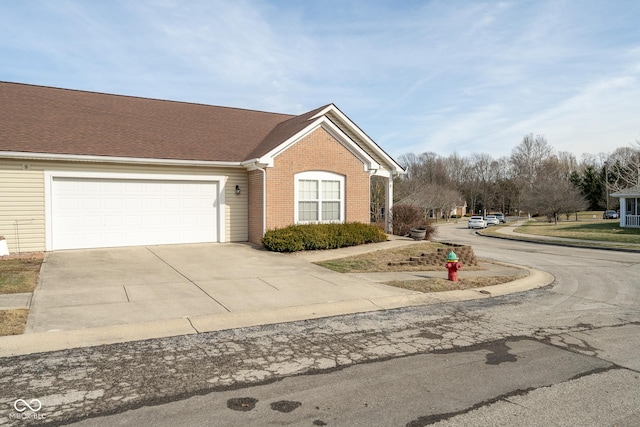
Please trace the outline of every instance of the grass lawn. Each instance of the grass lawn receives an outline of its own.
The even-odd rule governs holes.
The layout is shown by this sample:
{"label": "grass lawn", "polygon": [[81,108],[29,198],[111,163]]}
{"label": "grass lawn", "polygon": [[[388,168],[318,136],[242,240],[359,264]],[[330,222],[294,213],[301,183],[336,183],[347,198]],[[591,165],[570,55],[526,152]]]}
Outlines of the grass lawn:
{"label": "grass lawn", "polygon": [[[589,221],[597,219],[602,219],[604,211],[581,211],[577,213],[577,217],[578,221]],[[572,214],[571,216],[570,214],[569,220],[571,220],[575,221],[576,219],[576,214]],[[562,216],[561,219],[566,219],[566,216]]]}
{"label": "grass lawn", "polygon": [[[33,292],[36,286],[41,265],[43,260],[40,258],[21,258],[17,259],[10,259],[0,260],[0,294],[23,293]],[[23,333],[26,325],[28,313],[28,309],[11,309],[9,310],[0,310],[0,336],[5,335],[15,335]]]}
{"label": "grass lawn", "polygon": [[0,294],[21,293],[33,292],[36,286],[41,265],[43,260],[36,258],[22,258],[18,259],[14,259],[0,260]]}
{"label": "grass lawn", "polygon": [[19,335],[23,333],[26,325],[28,313],[28,309],[11,309],[9,310],[0,310],[0,336],[11,335]]}
{"label": "grass lawn", "polygon": [[605,241],[619,243],[640,244],[640,229],[628,228],[620,228],[618,220],[603,220],[582,221],[562,221],[557,224],[539,221],[530,221],[514,230],[521,233],[536,235],[587,240]]}

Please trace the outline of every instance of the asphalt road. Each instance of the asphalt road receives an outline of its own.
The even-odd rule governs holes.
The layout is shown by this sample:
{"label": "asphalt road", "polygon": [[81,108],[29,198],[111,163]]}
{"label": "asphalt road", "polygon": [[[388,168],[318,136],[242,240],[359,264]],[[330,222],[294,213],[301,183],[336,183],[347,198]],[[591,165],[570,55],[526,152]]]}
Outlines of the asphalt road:
{"label": "asphalt road", "polygon": [[[0,424],[37,425],[76,423],[90,426],[133,425],[327,425],[331,426],[454,425],[636,425],[640,415],[640,287],[640,254],[533,244],[480,237],[460,225],[441,225],[439,239],[471,244],[479,257],[531,266],[553,273],[557,282],[546,288],[498,298],[395,310],[244,329],[9,358],[0,369]],[[41,399],[40,419],[11,419],[16,396]]]}

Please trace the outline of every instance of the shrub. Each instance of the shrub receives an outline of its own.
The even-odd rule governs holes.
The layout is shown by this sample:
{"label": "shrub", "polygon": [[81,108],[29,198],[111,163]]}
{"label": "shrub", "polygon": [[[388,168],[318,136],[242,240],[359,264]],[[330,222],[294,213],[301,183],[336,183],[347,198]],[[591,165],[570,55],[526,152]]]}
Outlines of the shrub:
{"label": "shrub", "polygon": [[374,225],[353,222],[341,224],[311,224],[295,225],[267,231],[262,239],[262,244],[269,250],[279,252],[294,252],[304,250],[314,250],[331,249],[349,246],[386,241],[387,237],[386,233]]}
{"label": "shrub", "polygon": [[398,204],[393,205],[392,210],[392,220],[393,234],[403,236],[407,235],[411,228],[423,226],[425,222],[425,218],[422,209],[414,205],[408,204]]}
{"label": "shrub", "polygon": [[422,209],[414,205],[408,204],[395,204],[392,208],[392,218],[393,234],[403,236],[408,235],[411,228],[422,228],[426,229],[425,240],[429,240],[438,233],[435,226],[429,221],[425,217]]}

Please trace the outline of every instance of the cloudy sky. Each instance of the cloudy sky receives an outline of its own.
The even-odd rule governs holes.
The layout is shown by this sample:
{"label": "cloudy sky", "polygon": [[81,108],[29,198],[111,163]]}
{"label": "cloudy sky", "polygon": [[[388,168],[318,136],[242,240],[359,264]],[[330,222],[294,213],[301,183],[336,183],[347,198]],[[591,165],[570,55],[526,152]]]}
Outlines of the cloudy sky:
{"label": "cloudy sky", "polygon": [[544,135],[554,149],[576,154],[610,152],[618,147],[635,146],[640,134],[640,0],[508,0],[504,1],[328,0],[0,0],[0,80],[6,81],[296,114],[333,102],[392,156],[430,151],[441,155],[486,153],[496,158],[509,154],[527,133]]}

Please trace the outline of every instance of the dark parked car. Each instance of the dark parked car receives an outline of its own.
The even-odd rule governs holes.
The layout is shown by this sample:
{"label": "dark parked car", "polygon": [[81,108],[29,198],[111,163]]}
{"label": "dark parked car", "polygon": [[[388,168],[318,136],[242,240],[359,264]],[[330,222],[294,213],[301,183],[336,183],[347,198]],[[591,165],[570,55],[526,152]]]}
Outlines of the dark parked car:
{"label": "dark parked car", "polygon": [[618,218],[618,214],[617,211],[613,210],[606,210],[603,214],[603,219],[616,219]]}

